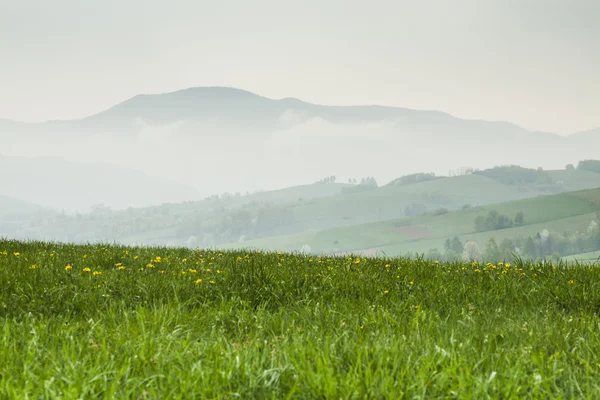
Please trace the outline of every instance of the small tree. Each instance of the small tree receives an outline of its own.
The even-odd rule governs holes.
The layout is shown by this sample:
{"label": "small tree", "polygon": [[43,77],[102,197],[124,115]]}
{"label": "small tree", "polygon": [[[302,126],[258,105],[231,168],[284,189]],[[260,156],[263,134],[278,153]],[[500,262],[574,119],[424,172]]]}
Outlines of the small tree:
{"label": "small tree", "polygon": [[485,251],[484,253],[485,259],[489,262],[498,262],[501,260],[501,256],[496,240],[492,237],[491,237],[486,245]]}
{"label": "small tree", "polygon": [[443,258],[441,253],[440,252],[437,248],[433,248],[429,250],[426,255],[426,259],[434,261],[438,261],[442,259]]}
{"label": "small tree", "polygon": [[486,229],[486,222],[484,217],[482,216],[478,216],[475,220],[475,230],[478,232],[484,232]]}
{"label": "small tree", "polygon": [[593,234],[594,232],[598,230],[598,223],[594,220],[592,220],[588,227],[588,232],[589,234]]}
{"label": "small tree", "polygon": [[533,239],[530,235],[527,239],[523,250],[525,255],[531,258],[537,258],[537,252],[535,244]]}
{"label": "small tree", "polygon": [[518,226],[523,226],[525,222],[524,215],[525,214],[521,211],[519,211],[516,215],[514,221],[515,225]]}
{"label": "small tree", "polygon": [[482,256],[482,254],[477,242],[473,241],[469,241],[464,245],[463,258],[468,261],[473,261],[480,260]]}
{"label": "small tree", "polygon": [[503,260],[511,260],[512,258],[512,254],[515,250],[515,245],[510,239],[506,238],[501,241],[501,242],[499,246],[500,255]]}
{"label": "small tree", "polygon": [[457,253],[462,253],[464,250],[464,246],[460,239],[456,236],[452,238],[451,242],[450,249]]}
{"label": "small tree", "polygon": [[447,238],[445,241],[444,245],[444,249],[447,251],[451,249],[451,242],[450,238]]}

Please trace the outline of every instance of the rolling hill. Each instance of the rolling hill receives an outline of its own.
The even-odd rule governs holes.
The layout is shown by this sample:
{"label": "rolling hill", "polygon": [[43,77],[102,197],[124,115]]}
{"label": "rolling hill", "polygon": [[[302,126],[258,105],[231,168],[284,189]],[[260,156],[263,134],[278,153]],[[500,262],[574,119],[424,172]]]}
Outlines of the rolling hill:
{"label": "rolling hill", "polygon": [[10,157],[0,156],[0,194],[38,204],[52,209],[85,212],[92,206],[101,204],[115,208],[138,207],[171,201],[192,200],[203,195],[196,190],[187,186],[151,176],[131,169],[98,163],[76,163],[48,157]]}
{"label": "rolling hill", "polygon": [[[457,236],[464,241],[475,241],[483,245],[491,237],[495,237],[499,241],[505,238],[534,235],[547,228],[550,232],[584,231],[600,210],[600,188],[590,190],[550,195],[480,207],[475,207],[439,215],[424,215],[408,219],[399,219],[311,232],[307,232],[226,245],[222,247],[228,249],[244,247],[286,251],[298,251],[305,246],[318,253],[336,253],[351,252],[372,255],[397,255],[410,252],[424,253],[433,248],[442,249],[447,238]],[[520,210],[527,216],[525,225],[511,228],[484,232],[475,232],[474,221],[477,216],[484,216],[492,209],[504,215],[514,216]]]}
{"label": "rolling hill", "polygon": [[0,219],[9,216],[17,216],[30,214],[42,210],[41,206],[31,203],[16,199],[0,194]]}
{"label": "rolling hill", "polygon": [[[306,243],[317,250],[330,252],[365,249],[386,244],[390,236],[374,229],[374,239],[370,239],[370,223],[392,221],[413,221],[409,217],[426,212],[442,213],[467,207],[472,211],[486,205],[503,203],[561,192],[600,187],[600,174],[578,169],[536,172],[541,178],[542,185],[535,182],[507,184],[500,179],[497,171],[492,174],[476,173],[464,176],[446,177],[408,184],[393,184],[376,187],[335,183],[318,183],[279,190],[243,195],[212,196],[203,200],[116,211],[106,210],[83,215],[79,218],[68,217],[52,222],[51,226],[38,227],[46,234],[39,238],[58,240],[95,241],[115,240],[120,242],[161,245],[168,244],[207,247],[218,245],[243,246],[282,246],[289,250],[298,250]],[[454,233],[468,234],[473,226],[473,220],[463,221],[459,218],[434,229],[439,235],[426,238],[438,239]],[[538,207],[527,209],[528,221],[533,223]],[[433,221],[446,221],[447,216],[433,219]],[[352,239],[342,241],[335,235]]]}

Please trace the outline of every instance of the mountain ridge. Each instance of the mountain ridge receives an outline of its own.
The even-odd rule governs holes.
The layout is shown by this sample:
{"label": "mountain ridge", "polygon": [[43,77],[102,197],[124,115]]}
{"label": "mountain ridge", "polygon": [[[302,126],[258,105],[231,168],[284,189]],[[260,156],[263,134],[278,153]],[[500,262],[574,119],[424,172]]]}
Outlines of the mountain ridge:
{"label": "mountain ridge", "polygon": [[32,129],[38,128],[87,130],[94,131],[103,130],[93,126],[101,122],[107,126],[103,129],[127,131],[136,129],[136,119],[140,119],[148,123],[167,124],[181,120],[204,121],[216,119],[223,123],[227,117],[236,123],[228,123],[232,127],[243,129],[253,124],[259,124],[256,130],[265,129],[271,131],[282,126],[277,123],[282,114],[290,110],[306,113],[306,118],[321,118],[333,122],[347,122],[393,120],[395,118],[412,118],[419,122],[425,119],[436,122],[442,121],[459,123],[495,125],[510,130],[537,135],[542,134],[565,138],[582,135],[600,135],[600,128],[593,128],[589,130],[562,136],[552,132],[531,131],[509,121],[497,120],[485,120],[477,118],[460,118],[440,110],[424,110],[375,104],[368,104],[347,106],[316,104],[292,97],[277,99],[270,98],[242,89],[220,86],[207,86],[205,87],[194,87],[168,92],[152,94],[148,93],[136,95],[101,111],[79,119],[54,120],[32,123],[16,121],[9,119],[0,119],[0,127]]}

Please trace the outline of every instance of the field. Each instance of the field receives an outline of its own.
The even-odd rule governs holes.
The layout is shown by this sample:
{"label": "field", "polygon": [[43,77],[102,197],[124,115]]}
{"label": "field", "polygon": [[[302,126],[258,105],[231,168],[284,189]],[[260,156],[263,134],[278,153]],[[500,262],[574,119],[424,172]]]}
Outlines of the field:
{"label": "field", "polygon": [[[0,236],[16,238],[82,243],[104,241],[116,241],[122,244],[169,245],[206,248],[217,246],[275,248],[290,251],[299,251],[305,243],[317,251],[332,253],[361,250],[390,245],[395,247],[384,250],[388,255],[401,243],[402,235],[381,236],[386,232],[377,232],[377,243],[363,242],[356,232],[365,230],[365,224],[399,220],[443,207],[451,211],[460,209],[467,204],[474,208],[540,196],[558,191],[563,192],[600,187],[600,174],[582,170],[555,170],[546,172],[555,185],[550,188],[534,184],[511,184],[479,174],[440,178],[421,182],[400,184],[384,184],[378,188],[340,183],[318,183],[250,194],[233,194],[210,197],[204,200],[116,210],[101,208],[79,215],[64,214],[30,205],[26,208],[16,200],[0,199]],[[538,211],[552,211],[551,209],[534,207],[529,216]],[[410,219],[416,224],[423,224],[422,220]],[[317,232],[323,232],[323,238],[315,236]],[[472,228],[472,221],[467,221],[467,227]],[[469,232],[463,229],[455,235]],[[330,233],[338,236],[330,240]],[[565,208],[553,207],[562,212]],[[415,239],[407,235],[406,240]],[[444,225],[447,232],[450,225]]]}
{"label": "field", "polygon": [[[249,248],[266,248],[274,250],[289,251],[299,250],[305,243],[315,253],[360,252],[366,249],[379,248],[379,255],[385,254],[392,256],[408,253],[424,253],[433,248],[443,249],[443,245],[446,238],[457,236],[463,241],[476,240],[482,247],[492,235],[497,239],[534,235],[544,229],[560,233],[566,230],[585,230],[600,209],[600,189],[589,190],[542,196],[449,212],[441,215],[422,215],[411,218],[397,219],[325,230],[254,240],[221,246],[226,249],[243,246]],[[513,217],[521,210],[525,216],[525,225],[514,228],[475,233],[474,223],[476,216],[484,216],[491,210],[496,210],[501,214]]]}
{"label": "field", "polygon": [[582,262],[584,261],[589,262],[600,262],[600,251],[595,251],[597,252],[592,252],[579,254],[565,257],[563,257],[563,261],[574,262],[578,261]]}
{"label": "field", "polygon": [[598,398],[600,394],[600,269],[593,265],[503,264],[439,263],[405,259],[370,259],[351,257],[324,257],[240,251],[223,252],[180,249],[61,245],[52,243],[0,240],[0,398],[6,398],[331,398]]}

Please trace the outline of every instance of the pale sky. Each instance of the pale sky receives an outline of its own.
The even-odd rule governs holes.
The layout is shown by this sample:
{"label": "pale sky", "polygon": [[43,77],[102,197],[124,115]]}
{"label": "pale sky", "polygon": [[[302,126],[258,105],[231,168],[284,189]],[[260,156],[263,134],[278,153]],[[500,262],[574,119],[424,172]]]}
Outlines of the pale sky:
{"label": "pale sky", "polygon": [[600,0],[302,0],[0,0],[0,118],[28,121],[77,118],[93,114],[140,93],[160,93],[196,86],[233,86],[272,98],[295,97],[314,103],[337,105],[375,104],[444,111],[463,118],[512,121],[528,129],[550,131],[564,134],[600,127]]}

